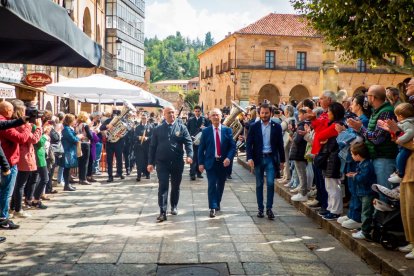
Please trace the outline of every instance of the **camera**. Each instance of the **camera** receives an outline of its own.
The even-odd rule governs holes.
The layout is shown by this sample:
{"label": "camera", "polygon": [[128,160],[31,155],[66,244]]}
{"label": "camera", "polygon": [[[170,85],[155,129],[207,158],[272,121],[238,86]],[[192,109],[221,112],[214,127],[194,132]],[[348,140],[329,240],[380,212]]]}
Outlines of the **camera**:
{"label": "camera", "polygon": [[44,110],[40,110],[35,107],[27,107],[25,112],[25,116],[29,117],[28,121],[34,124],[36,120],[37,119],[42,117],[45,113],[45,111]]}

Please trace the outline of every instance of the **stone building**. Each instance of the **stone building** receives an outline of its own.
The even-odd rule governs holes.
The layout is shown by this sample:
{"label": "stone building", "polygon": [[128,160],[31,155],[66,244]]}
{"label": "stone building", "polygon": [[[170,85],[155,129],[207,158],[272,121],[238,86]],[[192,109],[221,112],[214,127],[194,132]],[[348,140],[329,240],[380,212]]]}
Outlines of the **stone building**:
{"label": "stone building", "polygon": [[[289,14],[276,14],[272,13],[259,20],[231,34],[199,55],[200,69],[200,103],[208,110],[214,107],[230,106],[232,101],[238,102],[243,106],[253,103],[257,104],[268,98],[273,104],[280,101],[299,100],[310,97],[318,97],[323,90],[328,89],[335,91],[346,90],[349,96],[368,87],[373,84],[380,84],[386,86],[396,86],[409,76],[392,73],[385,68],[369,68],[363,60],[358,60],[352,63],[344,64],[339,62],[339,57],[341,53],[330,48],[325,44],[322,37],[314,30],[308,27],[301,16]],[[392,57],[396,63],[402,62],[398,57]]]}

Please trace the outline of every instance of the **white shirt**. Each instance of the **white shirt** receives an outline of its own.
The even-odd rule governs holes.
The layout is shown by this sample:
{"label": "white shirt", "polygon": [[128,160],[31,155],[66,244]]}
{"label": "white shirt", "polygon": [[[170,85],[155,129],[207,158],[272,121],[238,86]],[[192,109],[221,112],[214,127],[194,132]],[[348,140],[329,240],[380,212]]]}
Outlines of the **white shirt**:
{"label": "white shirt", "polygon": [[[213,130],[214,145],[215,151],[215,157],[217,158],[222,156],[218,156],[217,152],[216,141],[216,127],[213,125],[212,124]],[[220,123],[218,127],[218,132],[220,141],[221,143],[221,130],[222,126]]]}

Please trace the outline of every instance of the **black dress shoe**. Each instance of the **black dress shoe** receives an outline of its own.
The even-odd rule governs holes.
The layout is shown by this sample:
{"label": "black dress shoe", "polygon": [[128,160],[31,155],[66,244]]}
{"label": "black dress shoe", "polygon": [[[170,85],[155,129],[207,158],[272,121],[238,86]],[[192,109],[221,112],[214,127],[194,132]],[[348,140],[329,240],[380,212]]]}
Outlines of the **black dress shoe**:
{"label": "black dress shoe", "polygon": [[199,174],[201,175],[197,175],[197,178],[202,178],[200,179],[204,178],[203,175]]}
{"label": "black dress shoe", "polygon": [[191,180],[196,180],[196,176],[194,175],[192,175],[191,178]]}
{"label": "black dress shoe", "polygon": [[271,209],[267,209],[266,214],[267,215],[269,220],[273,220],[275,217],[275,216],[272,210]]}
{"label": "black dress shoe", "polygon": [[108,184],[109,183],[114,181],[114,179],[111,175],[107,180]]}
{"label": "black dress shoe", "polygon": [[257,217],[262,218],[264,218],[264,211],[263,210],[259,210],[257,214]]}
{"label": "black dress shoe", "polygon": [[138,182],[142,181],[141,180],[141,177],[137,177],[136,180]]}
{"label": "black dress shoe", "polygon": [[166,213],[160,213],[160,214],[157,218],[158,221],[161,222],[162,222],[167,220],[167,216]]}
{"label": "black dress shoe", "polygon": [[232,177],[233,176],[229,175],[228,174],[227,179],[232,179]]}
{"label": "black dress shoe", "polygon": [[210,209],[209,217],[212,218],[214,218],[216,215],[216,210],[214,209]]}
{"label": "black dress shoe", "polygon": [[2,243],[6,241],[6,237],[0,237],[0,243]]}
{"label": "black dress shoe", "polygon": [[172,208],[171,210],[171,214],[174,215],[178,215],[178,211],[177,208]]}
{"label": "black dress shoe", "polygon": [[126,170],[126,175],[129,176],[130,175],[130,171],[128,170]]}
{"label": "black dress shoe", "polygon": [[64,189],[64,191],[76,191],[76,188],[70,185],[69,186],[65,186]]}
{"label": "black dress shoe", "polygon": [[119,179],[125,179],[125,176],[123,175],[118,176],[121,178]]}

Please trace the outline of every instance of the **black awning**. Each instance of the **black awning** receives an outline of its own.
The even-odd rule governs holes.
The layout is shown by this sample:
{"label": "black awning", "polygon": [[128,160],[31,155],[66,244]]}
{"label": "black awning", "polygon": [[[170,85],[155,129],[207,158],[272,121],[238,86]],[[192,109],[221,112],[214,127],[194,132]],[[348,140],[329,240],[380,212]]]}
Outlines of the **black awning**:
{"label": "black awning", "polygon": [[[0,6],[0,63],[11,63],[34,64],[56,66],[81,67],[92,67],[100,65],[101,57],[101,46],[96,43],[80,30],[69,17],[65,9],[56,4],[50,0],[2,0]],[[4,1],[8,4],[3,5]]]}

